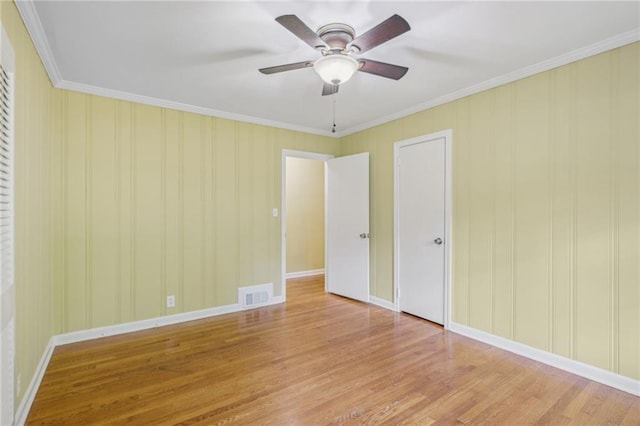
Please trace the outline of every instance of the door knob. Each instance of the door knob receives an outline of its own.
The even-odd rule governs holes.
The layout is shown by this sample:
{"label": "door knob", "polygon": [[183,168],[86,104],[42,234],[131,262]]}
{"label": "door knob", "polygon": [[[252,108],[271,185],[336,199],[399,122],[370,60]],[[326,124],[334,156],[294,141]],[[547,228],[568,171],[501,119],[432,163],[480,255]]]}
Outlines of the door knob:
{"label": "door knob", "polygon": [[443,241],[442,239],[438,237],[438,239],[437,237],[434,241],[434,242],[436,245],[440,245],[444,242]]}
{"label": "door knob", "polygon": [[360,238],[364,239],[369,238],[370,234],[369,236],[369,233],[363,233],[359,234]]}

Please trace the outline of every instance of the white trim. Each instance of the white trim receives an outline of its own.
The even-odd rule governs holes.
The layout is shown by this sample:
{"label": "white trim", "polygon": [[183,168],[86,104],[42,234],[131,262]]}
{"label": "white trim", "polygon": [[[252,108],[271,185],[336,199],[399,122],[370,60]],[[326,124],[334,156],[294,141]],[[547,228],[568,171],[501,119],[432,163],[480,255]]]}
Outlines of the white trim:
{"label": "white trim", "polygon": [[[321,153],[294,150],[286,149],[282,149],[281,158],[281,274],[282,280],[281,284],[282,292],[282,297],[286,302],[286,281],[287,277],[286,268],[286,161],[287,157],[291,157],[318,160],[326,162],[329,159],[334,158],[334,155]],[[325,218],[326,216],[326,165],[325,167]],[[326,220],[325,222],[325,242],[326,240]],[[325,246],[325,259],[327,258],[326,253],[326,243]],[[326,279],[325,281],[325,292],[326,290]]]}
{"label": "white trim", "polygon": [[268,306],[273,305],[285,303],[285,298],[282,296],[273,296],[272,300],[271,298],[271,302]]}
{"label": "white trim", "polygon": [[396,305],[392,302],[370,295],[369,299],[369,303],[392,311],[397,312]]}
{"label": "white trim", "polygon": [[33,0],[20,0],[15,3],[50,79],[54,87],[150,105],[251,123],[336,138],[340,138],[367,129],[431,108],[539,73],[599,54],[640,40],[640,29],[634,29],[595,43],[503,75],[456,91],[400,111],[335,133],[319,129],[223,111],[170,101],[63,80],[53,55]]}
{"label": "white trim", "polygon": [[[56,346],[137,331],[231,313],[243,311],[238,304],[234,304],[197,311],[157,318],[69,333],[53,336],[50,340],[41,358],[34,375],[16,411],[15,424],[19,426],[24,425],[53,353]],[[449,330],[456,333],[526,357],[632,394],[640,396],[640,382],[633,379],[538,349],[456,323],[450,321]],[[369,303],[391,310],[396,310],[391,302],[371,296]],[[285,299],[281,296],[274,296],[271,305],[284,303]]]}
{"label": "white trim", "polygon": [[144,330],[196,320],[225,314],[244,311],[239,304],[232,304],[223,306],[154,318],[113,325],[78,331],[58,335],[53,337],[55,346],[73,343]]}
{"label": "white trim", "polygon": [[595,43],[517,70],[455,91],[392,114],[346,129],[335,134],[339,137],[344,137],[400,118],[472,95],[543,72],[562,66],[629,44],[640,41],[640,29],[634,29]]}
{"label": "white trim", "polygon": [[51,82],[53,86],[57,87],[62,82],[62,78],[52,52],[46,35],[33,0],[16,0],[15,3],[30,36],[38,53]]}
{"label": "white trim", "polygon": [[[51,358],[54,350],[57,346],[139,331],[191,321],[230,313],[243,312],[242,307],[238,304],[233,304],[217,307],[143,320],[73,332],[53,336],[50,340],[37,367],[36,371],[28,387],[16,412],[15,425],[24,425]],[[270,299],[269,303],[259,307],[264,307],[283,303],[284,299],[280,295]]]}
{"label": "white trim", "polygon": [[15,3],[38,53],[51,82],[54,87],[94,95],[176,110],[239,121],[330,137],[337,138],[336,134],[329,131],[288,123],[228,112],[172,101],[80,83],[64,80],[61,75],[53,54],[33,0],[20,0]]}
{"label": "white trim", "polygon": [[15,416],[14,424],[20,426],[25,424],[32,405],[44,376],[53,353],[56,345],[55,336],[50,339],[40,360],[33,376],[16,411]]}
{"label": "white trim", "polygon": [[[398,295],[399,289],[399,268],[398,263],[399,243],[398,239],[399,231],[399,187],[399,167],[398,163],[399,155],[399,150],[403,147],[420,143],[424,143],[439,139],[444,138],[445,142],[445,232],[444,239],[445,243],[444,254],[444,280],[445,284],[444,299],[444,328],[449,329],[451,321],[451,292],[452,284],[451,280],[452,274],[452,248],[453,244],[452,233],[452,150],[453,139],[452,129],[441,131],[404,140],[394,143],[394,234],[393,238],[394,252],[393,258],[394,270],[394,295]],[[396,311],[400,311],[399,301],[399,297],[394,297],[394,306]]]}
{"label": "white trim", "polygon": [[283,122],[235,113],[168,100],[111,89],[73,82],[65,80],[61,80],[55,87],[72,91],[111,98],[158,107],[198,114],[214,117],[284,129],[310,134],[337,138],[337,136],[329,131]]}
{"label": "white trim", "polygon": [[457,323],[451,321],[450,326],[450,331],[488,344],[499,348],[534,360],[605,385],[615,388],[633,395],[640,396],[640,381],[606,370],[539,349]]}
{"label": "white trim", "polygon": [[286,273],[286,279],[295,278],[309,277],[311,276],[324,275],[325,273],[325,269],[324,268],[320,269],[292,272]]}

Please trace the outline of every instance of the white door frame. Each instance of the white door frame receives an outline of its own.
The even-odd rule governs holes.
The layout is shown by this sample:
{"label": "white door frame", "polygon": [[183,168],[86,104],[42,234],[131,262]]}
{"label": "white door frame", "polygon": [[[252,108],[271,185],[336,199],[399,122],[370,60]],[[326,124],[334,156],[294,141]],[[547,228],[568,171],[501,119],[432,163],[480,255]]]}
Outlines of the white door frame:
{"label": "white door frame", "polygon": [[451,287],[452,221],[452,207],[451,209],[452,191],[451,183],[452,177],[452,129],[432,133],[396,142],[394,145],[394,297],[394,305],[396,311],[400,311],[399,298],[399,238],[399,160],[400,148],[407,146],[422,143],[426,143],[434,140],[444,138],[445,142],[445,233],[444,237],[445,243],[444,264],[444,328],[449,330],[451,321]]}
{"label": "white door frame", "polygon": [[[281,237],[281,271],[282,301],[286,303],[286,161],[287,157],[302,158],[322,161],[326,163],[327,160],[335,157],[335,155],[311,152],[283,149],[281,156]],[[326,171],[325,173],[325,218],[326,216]],[[326,239],[326,222],[325,224],[325,241]],[[327,248],[325,243],[325,260]],[[326,290],[326,282],[325,284],[325,292]]]}

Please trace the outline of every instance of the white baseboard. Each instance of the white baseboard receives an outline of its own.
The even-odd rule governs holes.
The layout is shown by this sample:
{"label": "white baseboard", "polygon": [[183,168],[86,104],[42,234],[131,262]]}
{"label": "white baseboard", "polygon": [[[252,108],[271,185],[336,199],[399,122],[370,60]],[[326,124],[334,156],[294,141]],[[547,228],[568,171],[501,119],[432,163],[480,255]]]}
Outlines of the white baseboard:
{"label": "white baseboard", "polygon": [[[243,311],[238,303],[218,307],[150,319],[74,332],[53,336],[47,345],[35,372],[16,411],[15,422],[17,426],[24,425],[55,348],[59,345],[78,342],[185,322],[214,316]],[[451,322],[449,330],[456,333],[526,357],[560,369],[615,388],[640,397],[640,381],[633,379],[590,365],[538,349],[498,336],[457,323]],[[395,312],[394,304],[386,300],[371,296],[370,303]],[[281,304],[285,301],[283,296],[276,296],[271,299],[269,305]]]}
{"label": "white baseboard", "polygon": [[285,279],[298,278],[313,276],[326,274],[325,273],[325,269],[323,268],[324,269],[319,269],[304,271],[292,272],[286,273],[285,277],[287,278]]}
{"label": "white baseboard", "polygon": [[269,305],[274,305],[278,304],[285,303],[285,298],[282,296],[273,296],[273,297],[270,304],[269,302]]}
{"label": "white baseboard", "polygon": [[554,367],[586,378],[623,391],[640,397],[640,381],[606,370],[539,349],[498,336],[457,323],[451,322],[449,330],[456,333],[491,345]]}
{"label": "white baseboard", "polygon": [[160,317],[108,326],[101,327],[62,334],[53,337],[55,346],[95,339],[154,328],[169,325],[230,313],[237,312],[242,310],[239,304],[233,304],[224,306]]}
{"label": "white baseboard", "polygon": [[55,347],[54,338],[52,337],[49,341],[41,358],[34,374],[16,411],[14,423],[17,426],[23,426],[26,422],[30,409],[42,381]]}
{"label": "white baseboard", "polygon": [[[225,314],[244,311],[239,304],[232,304],[223,306],[161,317],[90,329],[56,335],[51,338],[44,352],[33,377],[18,407],[15,417],[15,425],[20,426],[24,425],[53,353],[56,346],[90,340],[103,337],[111,336],[191,321]],[[284,296],[274,296],[266,306],[284,303]]]}
{"label": "white baseboard", "polygon": [[370,296],[369,301],[372,304],[392,311],[396,311],[395,306],[395,304],[384,299],[378,298],[374,296]]}

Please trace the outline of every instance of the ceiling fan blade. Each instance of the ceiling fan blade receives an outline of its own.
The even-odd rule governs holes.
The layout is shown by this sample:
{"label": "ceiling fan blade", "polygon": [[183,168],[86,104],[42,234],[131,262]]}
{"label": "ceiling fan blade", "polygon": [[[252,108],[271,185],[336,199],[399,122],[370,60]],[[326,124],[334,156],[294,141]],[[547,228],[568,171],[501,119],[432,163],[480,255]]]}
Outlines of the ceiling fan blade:
{"label": "ceiling fan blade", "polygon": [[340,85],[336,85],[328,83],[324,83],[322,92],[322,96],[332,95],[333,94],[337,93]]}
{"label": "ceiling fan blade", "polygon": [[321,48],[328,48],[327,44],[312,30],[301,20],[295,15],[283,15],[276,18],[277,23],[278,22],[287,29],[303,41],[314,49]]}
{"label": "ceiling fan blade", "polygon": [[410,30],[411,28],[405,19],[395,13],[394,15],[363,34],[355,38],[349,45],[349,47],[356,46],[359,50],[359,54],[367,51]]}
{"label": "ceiling fan blade", "polygon": [[375,61],[367,59],[360,59],[359,61],[361,65],[358,71],[360,71],[380,76],[396,80],[398,80],[404,76],[409,69],[406,67],[400,66],[382,62]]}
{"label": "ceiling fan blade", "polygon": [[287,64],[276,66],[268,67],[259,69],[260,72],[264,74],[272,74],[287,71],[305,68],[312,67],[314,62],[314,61],[310,60],[308,61],[304,61],[295,63]]}

